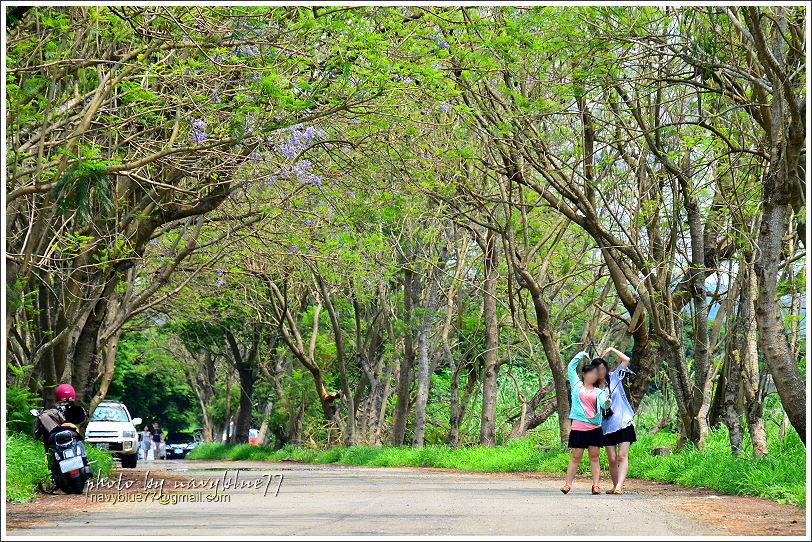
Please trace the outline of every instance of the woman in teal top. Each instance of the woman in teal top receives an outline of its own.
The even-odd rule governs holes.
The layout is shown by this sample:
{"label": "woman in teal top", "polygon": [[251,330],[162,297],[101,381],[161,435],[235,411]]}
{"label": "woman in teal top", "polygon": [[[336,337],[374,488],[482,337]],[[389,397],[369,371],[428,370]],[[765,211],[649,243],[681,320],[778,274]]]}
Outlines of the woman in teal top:
{"label": "woman in teal top", "polygon": [[598,485],[600,475],[599,454],[602,438],[601,422],[602,418],[602,408],[608,408],[611,404],[611,400],[606,392],[595,386],[598,376],[597,368],[587,361],[581,369],[581,378],[578,377],[577,367],[580,361],[588,357],[587,352],[581,351],[568,363],[568,374],[571,387],[571,407],[570,411],[571,427],[568,444],[572,452],[567,471],[566,484],[559,489],[565,494],[569,493],[576,472],[584,454],[584,450],[588,448],[592,477],[592,494],[599,494],[600,490]]}

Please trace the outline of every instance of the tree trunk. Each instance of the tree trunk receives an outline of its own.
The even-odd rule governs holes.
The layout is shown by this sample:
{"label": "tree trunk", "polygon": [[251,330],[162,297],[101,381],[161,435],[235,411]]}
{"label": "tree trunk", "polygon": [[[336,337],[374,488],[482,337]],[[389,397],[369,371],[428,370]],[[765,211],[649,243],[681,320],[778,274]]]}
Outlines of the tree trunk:
{"label": "tree trunk", "polygon": [[757,334],[757,326],[755,318],[754,300],[757,294],[757,285],[752,279],[752,269],[745,257],[742,262],[746,275],[741,287],[738,313],[736,319],[736,339],[737,349],[740,354],[741,385],[748,427],[750,433],[754,456],[758,458],[767,454],[767,439],[763,419],[763,400],[759,391],[760,375],[758,363]]}
{"label": "tree trunk", "polygon": [[459,445],[461,424],[465,417],[468,405],[472,396],[478,380],[478,373],[476,364],[472,361],[467,364],[466,384],[462,396],[459,401],[458,407],[450,420],[450,428],[449,433],[446,438],[446,441],[450,446],[455,447]]}
{"label": "tree trunk", "polygon": [[252,398],[255,379],[255,361],[257,356],[260,339],[259,332],[255,329],[251,331],[252,335],[250,349],[246,354],[241,352],[234,335],[230,329],[224,327],[224,333],[230,348],[236,370],[237,369],[240,392],[239,408],[235,425],[233,442],[242,443],[247,443],[253,416],[253,403]]}
{"label": "tree trunk", "polygon": [[417,337],[418,347],[418,359],[417,392],[415,402],[415,417],[412,447],[422,447],[424,443],[424,437],[426,413],[426,408],[431,385],[431,365],[429,357],[429,336],[437,308],[436,300],[441,276],[448,249],[444,245],[440,250],[437,262],[431,275],[429,282]]}
{"label": "tree trunk", "polygon": [[392,444],[396,446],[403,445],[404,441],[409,410],[412,378],[411,372],[415,359],[415,353],[413,337],[411,330],[411,322],[413,315],[415,280],[413,271],[407,267],[404,270],[403,284],[404,288],[404,319],[406,323],[406,329],[403,342],[403,356],[401,357],[397,384],[397,395],[393,423]]}
{"label": "tree trunk", "polygon": [[723,420],[728,429],[731,451],[733,455],[739,455],[742,449],[743,433],[741,421],[742,415],[740,396],[740,380],[736,377],[741,375],[741,358],[739,350],[730,350],[727,354],[724,369],[724,388],[721,380],[716,393],[723,395]]}
{"label": "tree trunk", "polygon": [[267,446],[269,440],[269,420],[274,408],[273,401],[267,401],[263,411],[262,420],[258,433],[257,440],[257,444],[260,446]]}
{"label": "tree trunk", "polygon": [[496,291],[498,272],[498,257],[496,249],[496,233],[489,229],[486,235],[484,250],[484,263],[483,314],[485,333],[485,338],[483,362],[483,377],[482,406],[480,436],[480,444],[491,447],[496,446],[495,424],[498,384],[498,350],[499,333],[496,312]]}
{"label": "tree trunk", "polygon": [[789,191],[787,182],[779,182],[779,173],[771,169],[765,177],[763,211],[758,240],[758,256],[753,264],[758,286],[758,294],[755,301],[755,313],[761,349],[790,422],[797,432],[802,442],[806,443],[806,398],[804,381],[797,363],[792,354],[784,325],[782,321],[777,293],[777,281],[783,244],[782,239],[788,229]]}
{"label": "tree trunk", "polygon": [[554,382],[550,382],[538,390],[530,401],[521,405],[522,411],[518,419],[515,421],[510,434],[511,439],[519,438],[525,435],[527,431],[539,426],[557,409],[557,397],[550,398],[539,412],[537,409],[542,403],[547,394],[555,388]]}
{"label": "tree trunk", "polygon": [[104,340],[101,349],[102,358],[100,383],[98,392],[93,397],[88,407],[89,413],[91,415],[100,402],[105,398],[115,373],[115,361],[119,340],[121,335],[121,331],[117,331],[110,337]]}
{"label": "tree trunk", "polygon": [[93,390],[93,384],[98,376],[97,369],[99,364],[98,357],[98,336],[105,316],[107,301],[103,299],[98,301],[90,315],[84,323],[73,350],[69,355],[73,362],[68,364],[72,367],[71,378],[71,383],[76,392],[76,401],[85,403],[90,400]]}
{"label": "tree trunk", "polygon": [[722,422],[725,398],[724,391],[728,377],[727,373],[729,370],[728,366],[729,362],[726,354],[723,359],[723,365],[718,379],[708,415],[708,423],[710,429],[717,429]]}
{"label": "tree trunk", "polygon": [[677,414],[680,426],[680,433],[677,443],[677,449],[682,448],[686,442],[701,443],[700,432],[700,426],[697,420],[696,404],[693,400],[692,393],[692,383],[689,376],[685,354],[681,341],[671,338],[662,338],[661,350],[666,361],[677,406]]}
{"label": "tree trunk", "polygon": [[[693,366],[694,372],[691,394],[691,412],[694,417],[692,424],[691,440],[701,449],[708,436],[708,412],[710,407],[715,369],[709,353],[708,308],[705,280],[708,274],[705,268],[705,235],[698,203],[687,183],[683,181],[682,186],[691,240],[690,287],[693,304],[694,354]],[[686,157],[691,155],[687,152]],[[679,322],[677,317],[674,321]]]}
{"label": "tree trunk", "polygon": [[255,371],[254,367],[247,365],[238,366],[238,375],[240,387],[240,398],[239,407],[235,429],[235,435],[234,442],[241,443],[247,443],[253,418],[253,405],[252,398],[255,379],[254,375]]}

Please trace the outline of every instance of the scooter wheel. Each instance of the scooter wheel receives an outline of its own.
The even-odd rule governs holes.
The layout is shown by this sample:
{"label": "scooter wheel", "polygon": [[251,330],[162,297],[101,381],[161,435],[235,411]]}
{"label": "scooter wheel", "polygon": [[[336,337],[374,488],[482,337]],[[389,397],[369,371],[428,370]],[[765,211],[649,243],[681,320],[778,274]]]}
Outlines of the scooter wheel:
{"label": "scooter wheel", "polygon": [[53,482],[57,488],[65,493],[70,493],[70,485],[69,480],[61,474],[53,474],[52,477]]}
{"label": "scooter wheel", "polygon": [[84,490],[85,484],[85,476],[80,476],[75,478],[68,478],[66,481],[67,483],[64,489],[65,493],[72,494],[82,494]]}

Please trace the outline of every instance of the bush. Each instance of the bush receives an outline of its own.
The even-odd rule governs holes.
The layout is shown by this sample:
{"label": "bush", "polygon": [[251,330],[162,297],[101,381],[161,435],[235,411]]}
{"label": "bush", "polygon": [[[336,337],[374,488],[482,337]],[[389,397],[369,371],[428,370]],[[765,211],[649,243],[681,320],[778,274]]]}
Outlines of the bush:
{"label": "bush", "polygon": [[7,385],[6,392],[6,426],[9,431],[22,433],[33,436],[34,417],[30,413],[30,409],[35,408],[39,399],[37,395],[33,393],[26,387],[15,384]]}

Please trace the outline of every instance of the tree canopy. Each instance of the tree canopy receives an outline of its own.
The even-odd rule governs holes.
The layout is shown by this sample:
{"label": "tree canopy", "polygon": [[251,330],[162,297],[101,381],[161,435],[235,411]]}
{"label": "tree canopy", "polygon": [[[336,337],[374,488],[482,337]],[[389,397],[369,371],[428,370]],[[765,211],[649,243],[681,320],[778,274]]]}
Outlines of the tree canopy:
{"label": "tree canopy", "polygon": [[755,456],[767,454],[763,412],[773,389],[780,409],[805,443],[805,312],[806,10],[800,6],[570,6],[506,7],[40,6],[7,12],[6,45],[6,327],[9,382],[48,399],[54,386],[67,380],[92,407],[112,393],[182,427],[200,424],[212,440],[234,423],[234,439],[244,442],[255,425],[265,443],[498,443],[551,423],[563,442],[570,429],[566,361],[583,348],[597,356],[608,344],[629,352],[636,375],[628,394],[638,410],[663,400],[682,441],[702,445],[711,427],[724,423],[737,454],[746,428]]}

